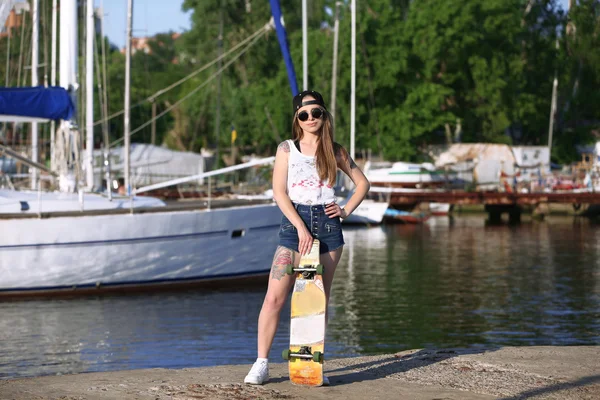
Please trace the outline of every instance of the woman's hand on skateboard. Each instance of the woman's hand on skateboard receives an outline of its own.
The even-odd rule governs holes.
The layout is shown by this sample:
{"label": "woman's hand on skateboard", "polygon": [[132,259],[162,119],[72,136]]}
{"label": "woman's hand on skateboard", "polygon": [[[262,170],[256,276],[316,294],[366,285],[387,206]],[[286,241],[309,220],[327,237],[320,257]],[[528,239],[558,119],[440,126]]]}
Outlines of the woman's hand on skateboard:
{"label": "woman's hand on skateboard", "polygon": [[299,229],[298,232],[298,236],[299,240],[298,249],[300,256],[305,255],[309,253],[311,249],[313,242],[313,238],[309,231],[304,227],[303,229]]}

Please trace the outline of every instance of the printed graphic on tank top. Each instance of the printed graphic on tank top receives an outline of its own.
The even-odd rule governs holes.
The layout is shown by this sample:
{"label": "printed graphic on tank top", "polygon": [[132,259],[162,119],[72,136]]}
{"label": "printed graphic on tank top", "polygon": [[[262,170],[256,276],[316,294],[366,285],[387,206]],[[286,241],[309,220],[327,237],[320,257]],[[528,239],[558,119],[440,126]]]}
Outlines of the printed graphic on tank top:
{"label": "printed graphic on tank top", "polygon": [[303,154],[297,149],[295,144],[292,140],[288,140],[290,152],[288,167],[287,191],[292,202],[308,205],[317,204],[329,204],[336,200],[333,187],[329,185],[327,180],[320,180],[317,170],[315,156],[307,156]]}

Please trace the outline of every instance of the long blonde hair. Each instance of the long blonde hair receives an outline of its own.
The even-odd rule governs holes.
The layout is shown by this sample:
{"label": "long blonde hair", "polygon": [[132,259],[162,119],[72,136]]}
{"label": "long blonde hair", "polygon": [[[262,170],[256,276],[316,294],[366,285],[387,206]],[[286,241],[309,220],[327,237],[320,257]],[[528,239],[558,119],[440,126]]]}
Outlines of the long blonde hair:
{"label": "long blonde hair", "polygon": [[[323,124],[321,128],[316,154],[315,154],[317,170],[320,179],[328,181],[329,186],[334,186],[336,182],[337,165],[334,147],[333,134],[334,133],[331,115],[323,108]],[[293,139],[294,141],[298,140],[299,142],[303,137],[304,133],[298,122],[297,112],[294,117],[292,129]]]}

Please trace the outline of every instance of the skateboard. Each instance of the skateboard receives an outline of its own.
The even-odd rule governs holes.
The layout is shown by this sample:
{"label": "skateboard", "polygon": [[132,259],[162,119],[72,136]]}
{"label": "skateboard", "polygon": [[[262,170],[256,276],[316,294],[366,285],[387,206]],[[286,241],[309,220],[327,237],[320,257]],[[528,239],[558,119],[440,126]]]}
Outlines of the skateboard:
{"label": "skateboard", "polygon": [[320,262],[319,248],[321,243],[314,238],[312,247],[308,255],[302,256],[298,267],[289,264],[286,272],[291,275],[295,273],[296,277],[291,302],[290,346],[282,352],[283,358],[289,361],[289,373],[291,382],[296,385],[313,386],[323,386],[323,374],[326,297],[322,277],[324,269]]}

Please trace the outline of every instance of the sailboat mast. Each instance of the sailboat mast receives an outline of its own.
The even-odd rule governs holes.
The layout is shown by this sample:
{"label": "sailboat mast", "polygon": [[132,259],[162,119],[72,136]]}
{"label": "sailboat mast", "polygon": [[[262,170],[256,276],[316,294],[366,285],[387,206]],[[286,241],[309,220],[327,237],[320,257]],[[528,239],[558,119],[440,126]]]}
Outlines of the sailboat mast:
{"label": "sailboat mast", "polygon": [[[33,0],[32,15],[33,19],[32,36],[32,59],[31,72],[32,86],[34,87],[38,86],[38,82],[39,44],[38,40],[39,38],[39,0]],[[31,124],[32,136],[31,148],[32,154],[32,161],[37,163],[39,159],[38,150],[38,125],[36,121]],[[37,168],[31,168],[31,189],[37,189],[38,185],[38,172]]]}
{"label": "sailboat mast", "polygon": [[7,41],[7,56],[6,60],[5,79],[5,87],[8,87],[10,82],[9,83],[10,67],[10,54],[11,44],[12,28],[8,28],[7,30],[8,32]]}
{"label": "sailboat mast", "polygon": [[332,64],[332,83],[330,105],[331,103],[330,112],[333,118],[335,118],[336,99],[337,77],[337,63],[338,53],[339,31],[339,9],[341,5],[341,1],[337,1],[336,4],[335,14],[334,31],[333,61]]}
{"label": "sailboat mast", "polygon": [[302,0],[302,22],[303,54],[303,90],[308,90],[308,30],[307,25],[308,27],[307,18],[307,0]]}
{"label": "sailboat mast", "polygon": [[356,0],[352,0],[351,5],[351,100],[350,123],[350,155],[353,160],[355,157],[355,113],[356,107],[355,102],[356,80]]}
{"label": "sailboat mast", "polygon": [[[60,7],[59,59],[59,85],[68,91],[73,104],[77,104],[77,94],[76,90],[77,86],[78,52],[78,35],[77,0],[61,0]],[[71,122],[66,121],[62,123],[58,132],[61,132],[60,139],[54,142],[55,148],[54,159],[55,163],[54,167],[62,178],[68,178],[67,181],[71,179],[70,162],[74,153],[80,151],[73,148],[74,144],[78,142],[78,132],[74,131]],[[61,190],[71,190],[67,186]],[[77,117],[74,114],[73,119]]]}
{"label": "sailboat mast", "polygon": [[[552,89],[551,108],[549,123],[548,136],[548,149],[549,147],[548,164],[550,168],[551,162],[551,156],[553,135],[554,127],[554,123],[557,105],[557,98],[558,78],[557,71],[555,68],[555,72]],[[559,47],[559,42],[557,37],[556,42],[556,49],[558,55]]]}
{"label": "sailboat mast", "polygon": [[288,44],[286,31],[283,25],[283,18],[280,7],[279,0],[270,0],[272,14],[278,40],[285,64],[292,94],[294,97],[298,92],[298,87],[294,65],[290,53]]}
{"label": "sailboat mast", "polygon": [[[59,63],[59,85],[72,93],[73,98],[75,95],[74,91],[76,86],[77,62],[78,64],[77,56],[78,52],[77,47],[77,34],[78,30],[77,11],[77,4],[76,0],[61,0],[60,9],[60,44],[59,48],[60,52]],[[75,100],[72,103],[77,104]]]}
{"label": "sailboat mast", "polygon": [[[215,168],[219,168],[220,156],[220,147],[219,140],[220,134],[221,112],[221,89],[222,91],[221,83],[222,73],[219,73],[217,77],[217,95],[216,102],[215,125],[215,149],[216,147],[215,156]],[[223,1],[221,1],[220,12],[220,18],[218,40],[218,54],[219,60],[217,66],[217,71],[220,71],[222,66],[222,61],[221,57],[223,50],[223,17],[224,19],[223,10]]]}
{"label": "sailboat mast", "polygon": [[[56,73],[57,51],[57,10],[57,0],[53,0],[52,7],[52,26],[51,53],[51,78],[50,85],[54,87],[56,84]],[[56,161],[55,158],[55,121],[51,121],[50,132],[50,166],[51,170],[54,170]]]}
{"label": "sailboat mast", "polygon": [[124,178],[124,182],[127,195],[131,195],[130,170],[130,102],[131,58],[132,21],[133,7],[133,0],[128,0],[127,21],[126,54],[125,77],[124,108]]}
{"label": "sailboat mast", "polygon": [[87,189],[91,190],[94,184],[93,163],[93,96],[94,92],[93,85],[93,48],[95,32],[94,31],[94,17],[93,0],[87,0],[86,43],[86,153],[85,161],[86,181]]}

